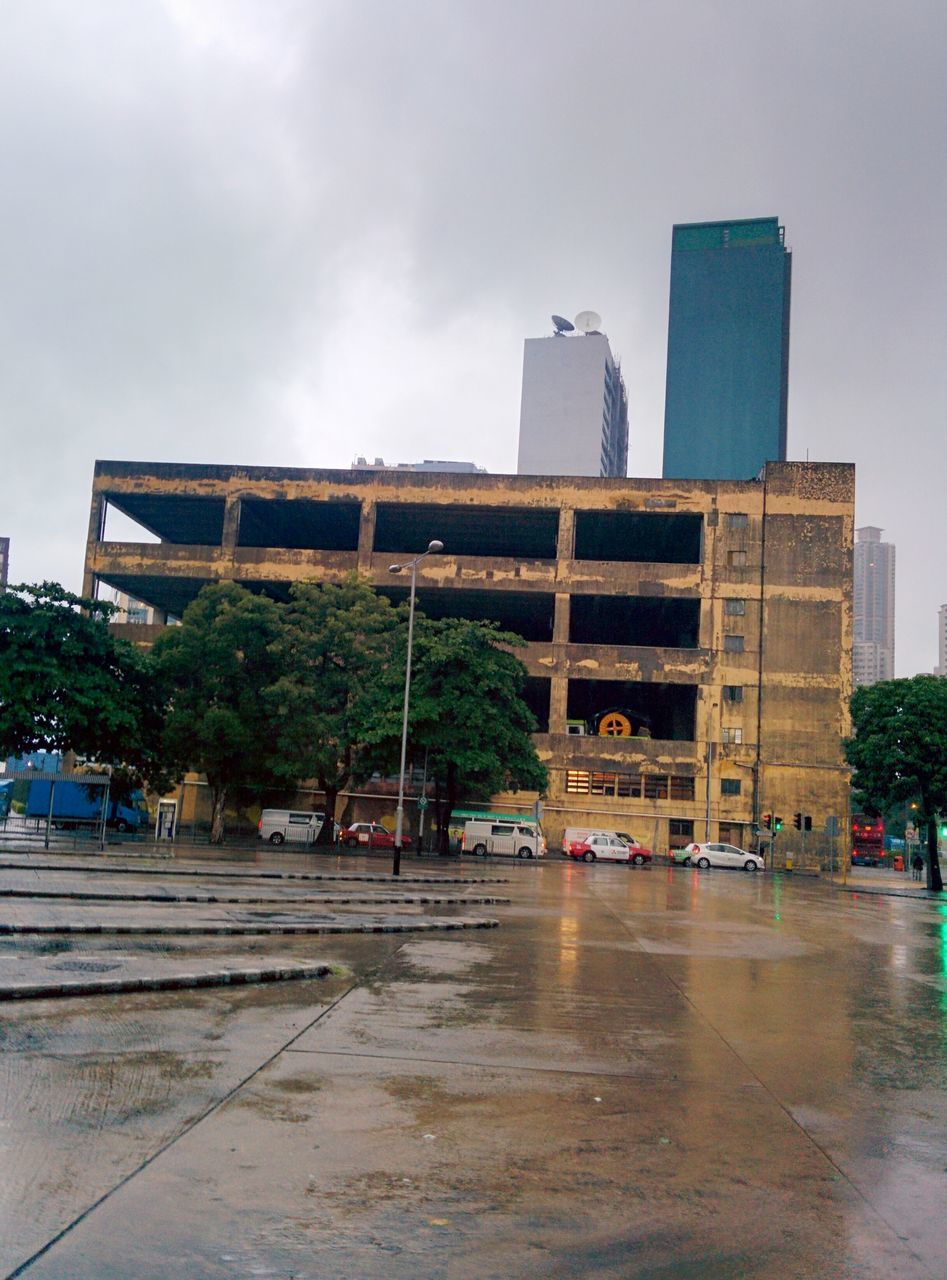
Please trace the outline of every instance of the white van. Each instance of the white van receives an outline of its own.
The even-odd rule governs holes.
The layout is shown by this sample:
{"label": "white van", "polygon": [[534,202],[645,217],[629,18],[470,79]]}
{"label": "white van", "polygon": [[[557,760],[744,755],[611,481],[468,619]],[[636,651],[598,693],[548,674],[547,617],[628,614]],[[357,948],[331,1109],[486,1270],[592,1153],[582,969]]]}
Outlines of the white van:
{"label": "white van", "polygon": [[325,821],[325,814],[321,812],[297,811],[278,809],[263,809],[258,825],[258,834],[260,838],[274,845],[281,845],[286,842],[305,844],[315,843]]}
{"label": "white van", "polygon": [[465,824],[461,845],[462,852],[470,852],[479,856],[489,854],[530,858],[542,858],[546,852],[546,842],[538,825],[512,821],[492,820],[468,820]]}

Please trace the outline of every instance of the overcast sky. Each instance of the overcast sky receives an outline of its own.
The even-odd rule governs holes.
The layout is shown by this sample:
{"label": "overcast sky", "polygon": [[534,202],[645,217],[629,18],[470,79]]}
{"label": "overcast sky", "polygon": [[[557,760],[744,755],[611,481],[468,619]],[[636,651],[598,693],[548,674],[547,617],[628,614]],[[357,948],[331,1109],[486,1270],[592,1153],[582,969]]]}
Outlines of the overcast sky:
{"label": "overcast sky", "polygon": [[402,460],[467,457],[494,471],[515,471],[523,338],[549,332],[549,313],[596,309],[623,364],[631,410],[630,475],[660,475],[671,227],[673,222],[778,215],[793,253],[788,456],[858,464],[857,524],[878,524],[898,547],[898,675],[933,669],[938,607],[947,600],[945,65],[944,0],[567,0],[0,0],[0,419],[3,435],[0,535],[11,535],[11,580],[57,579],[79,587],[95,458],[345,467],[359,454]]}

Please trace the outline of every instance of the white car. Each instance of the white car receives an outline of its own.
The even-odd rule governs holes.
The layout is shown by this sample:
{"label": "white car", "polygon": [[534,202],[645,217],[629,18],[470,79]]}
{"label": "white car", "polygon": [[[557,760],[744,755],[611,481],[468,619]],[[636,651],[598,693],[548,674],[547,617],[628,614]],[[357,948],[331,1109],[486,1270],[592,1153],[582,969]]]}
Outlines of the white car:
{"label": "white car", "polygon": [[704,869],[711,867],[734,868],[741,868],[749,872],[764,871],[764,861],[759,855],[725,843],[707,842],[707,843],[690,843],[685,850],[691,865]]}
{"label": "white car", "polygon": [[[571,842],[566,855],[574,860],[582,860],[589,863],[600,860],[605,861],[628,862],[632,860],[632,851],[628,844],[615,833],[607,832],[590,832],[584,839]],[[643,857],[639,853],[638,857],[643,861]]]}

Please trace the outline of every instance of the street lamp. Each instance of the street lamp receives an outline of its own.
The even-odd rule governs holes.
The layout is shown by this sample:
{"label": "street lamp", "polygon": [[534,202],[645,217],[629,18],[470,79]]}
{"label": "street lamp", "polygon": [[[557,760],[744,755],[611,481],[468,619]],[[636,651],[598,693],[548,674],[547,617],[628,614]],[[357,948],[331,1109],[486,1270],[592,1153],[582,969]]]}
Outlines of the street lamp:
{"label": "street lamp", "polygon": [[392,869],[392,873],[395,877],[400,874],[400,865],[402,846],[404,819],[404,793],[411,672],[417,565],[429,554],[441,552],[444,544],[438,540],[432,540],[425,551],[410,561],[403,564],[394,564],[389,566],[389,573],[399,573],[410,568],[411,578],[404,699],[398,799]]}

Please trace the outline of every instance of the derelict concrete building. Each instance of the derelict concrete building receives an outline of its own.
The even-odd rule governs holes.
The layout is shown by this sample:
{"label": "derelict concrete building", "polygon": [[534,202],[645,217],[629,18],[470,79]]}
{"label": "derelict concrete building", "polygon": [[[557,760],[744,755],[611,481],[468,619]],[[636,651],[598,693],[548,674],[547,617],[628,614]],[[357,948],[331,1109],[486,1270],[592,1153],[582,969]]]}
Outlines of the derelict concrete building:
{"label": "derelict concrete building", "polygon": [[[99,461],[96,465],[85,570],[86,593],[105,583],[156,608],[159,620],[180,615],[205,583],[230,579],[281,598],[296,579],[334,582],[355,569],[397,601],[407,590],[387,569],[439,538],[446,549],[418,567],[418,604],[428,615],[490,618],[526,638],[527,696],[538,721],[537,748],[551,771],[543,818],[552,844],[566,826],[601,826],[628,831],[660,850],[710,836],[747,846],[763,813],[811,815],[814,841],[832,817],[846,830],[848,776],[842,754],[851,682],[854,467],[843,464],[769,463],[755,481],[706,481],[277,469]],[[106,517],[115,507],[148,531],[140,541],[110,541]]]}

